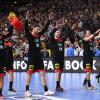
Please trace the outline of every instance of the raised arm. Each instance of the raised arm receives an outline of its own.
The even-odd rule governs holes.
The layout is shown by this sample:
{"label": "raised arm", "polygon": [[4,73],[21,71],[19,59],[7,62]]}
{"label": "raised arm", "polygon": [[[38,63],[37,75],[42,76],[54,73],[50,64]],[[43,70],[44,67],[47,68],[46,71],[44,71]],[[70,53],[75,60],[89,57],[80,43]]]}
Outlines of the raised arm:
{"label": "raised arm", "polygon": [[54,13],[52,11],[49,15],[49,17],[44,26],[42,29],[43,30],[39,33],[44,34],[44,32],[46,32],[49,26],[50,22],[54,17]]}
{"label": "raised arm", "polygon": [[87,41],[91,40],[93,37],[95,40],[99,40],[100,38],[100,36],[96,36],[99,34],[100,30],[99,28],[95,33],[90,35],[89,37],[85,37],[84,40]]}
{"label": "raised arm", "polygon": [[87,41],[92,40],[90,39],[94,38],[94,35],[92,33],[89,37],[85,37],[84,40]]}
{"label": "raised arm", "polygon": [[29,34],[29,33],[28,21],[30,14],[30,12],[28,10],[26,13],[25,26],[24,25],[25,29],[25,35],[28,36]]}

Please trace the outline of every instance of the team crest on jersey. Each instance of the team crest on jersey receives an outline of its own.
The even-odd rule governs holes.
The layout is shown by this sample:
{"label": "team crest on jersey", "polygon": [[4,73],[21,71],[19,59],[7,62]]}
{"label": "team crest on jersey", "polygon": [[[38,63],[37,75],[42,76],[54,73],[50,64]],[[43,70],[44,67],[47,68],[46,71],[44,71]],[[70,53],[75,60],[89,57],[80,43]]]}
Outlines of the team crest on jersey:
{"label": "team crest on jersey", "polygon": [[3,43],[1,39],[0,42],[1,45]]}
{"label": "team crest on jersey", "polygon": [[38,39],[34,39],[34,41],[36,45],[36,47],[39,47],[40,46],[39,41],[39,39],[37,38]]}
{"label": "team crest on jersey", "polygon": [[59,51],[62,51],[63,49],[63,45],[61,41],[59,44],[58,42]]}
{"label": "team crest on jersey", "polygon": [[3,44],[2,46],[3,41],[1,39],[0,42],[0,49],[3,49]]}

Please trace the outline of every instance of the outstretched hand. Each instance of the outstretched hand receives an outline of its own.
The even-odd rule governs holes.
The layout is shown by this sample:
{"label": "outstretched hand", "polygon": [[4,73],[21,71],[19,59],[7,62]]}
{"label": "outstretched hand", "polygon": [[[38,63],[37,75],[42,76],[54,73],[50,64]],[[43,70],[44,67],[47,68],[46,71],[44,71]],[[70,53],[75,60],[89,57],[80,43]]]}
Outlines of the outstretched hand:
{"label": "outstretched hand", "polygon": [[28,19],[30,15],[30,11],[28,10],[26,13],[26,19]]}
{"label": "outstretched hand", "polygon": [[54,18],[54,13],[52,11],[49,15],[49,20],[55,19]]}
{"label": "outstretched hand", "polygon": [[98,35],[100,31],[100,29],[98,29],[94,34],[94,35]]}

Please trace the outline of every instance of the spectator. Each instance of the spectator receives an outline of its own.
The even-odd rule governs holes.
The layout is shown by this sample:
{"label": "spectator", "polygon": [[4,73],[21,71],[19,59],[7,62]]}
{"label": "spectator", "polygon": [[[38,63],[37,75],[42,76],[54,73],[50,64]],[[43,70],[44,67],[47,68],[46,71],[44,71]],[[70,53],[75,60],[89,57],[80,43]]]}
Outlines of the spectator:
{"label": "spectator", "polygon": [[70,46],[69,44],[67,48],[65,48],[65,55],[63,56],[68,57],[74,56],[74,53],[73,44],[70,44]]}
{"label": "spectator", "polygon": [[47,52],[46,43],[45,42],[41,42],[42,46],[41,54],[43,58],[50,57],[49,54],[48,50]]}
{"label": "spectator", "polygon": [[94,56],[98,57],[99,55],[100,57],[100,51],[98,47],[97,46],[94,50]]}

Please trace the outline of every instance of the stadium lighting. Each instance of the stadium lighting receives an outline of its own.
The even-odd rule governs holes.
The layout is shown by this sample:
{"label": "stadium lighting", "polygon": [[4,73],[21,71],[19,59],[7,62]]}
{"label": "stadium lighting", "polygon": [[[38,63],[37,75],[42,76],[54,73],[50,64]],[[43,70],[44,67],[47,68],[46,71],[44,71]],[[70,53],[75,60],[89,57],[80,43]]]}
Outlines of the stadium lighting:
{"label": "stadium lighting", "polygon": [[15,1],[14,3],[16,4],[18,2]]}

